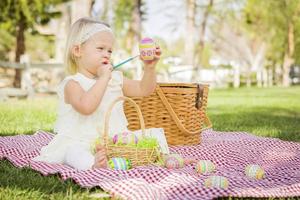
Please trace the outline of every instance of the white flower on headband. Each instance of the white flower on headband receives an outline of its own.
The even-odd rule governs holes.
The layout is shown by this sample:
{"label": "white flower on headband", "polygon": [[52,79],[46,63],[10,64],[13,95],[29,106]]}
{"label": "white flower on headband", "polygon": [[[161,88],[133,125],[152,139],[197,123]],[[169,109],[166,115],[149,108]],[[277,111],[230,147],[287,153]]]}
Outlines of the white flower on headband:
{"label": "white flower on headband", "polygon": [[90,27],[88,31],[86,31],[86,33],[82,35],[77,43],[81,44],[88,40],[90,37],[99,32],[106,31],[112,33],[113,33],[111,29],[107,26],[103,24],[95,24],[91,27]]}

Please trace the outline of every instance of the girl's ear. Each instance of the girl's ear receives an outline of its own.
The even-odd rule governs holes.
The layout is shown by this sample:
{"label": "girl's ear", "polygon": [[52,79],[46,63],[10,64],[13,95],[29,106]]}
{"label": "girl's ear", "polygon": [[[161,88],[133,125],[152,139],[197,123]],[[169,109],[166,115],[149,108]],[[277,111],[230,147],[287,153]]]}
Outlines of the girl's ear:
{"label": "girl's ear", "polygon": [[79,58],[81,57],[81,46],[79,45],[74,45],[72,48],[72,53],[74,57]]}

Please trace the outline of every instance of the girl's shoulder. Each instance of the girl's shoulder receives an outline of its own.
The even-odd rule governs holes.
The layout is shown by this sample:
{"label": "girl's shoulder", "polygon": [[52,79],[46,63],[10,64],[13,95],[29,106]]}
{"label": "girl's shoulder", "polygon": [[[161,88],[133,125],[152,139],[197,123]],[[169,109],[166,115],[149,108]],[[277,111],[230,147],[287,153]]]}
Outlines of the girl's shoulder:
{"label": "girl's shoulder", "polygon": [[70,75],[67,76],[58,84],[57,91],[58,96],[64,96],[64,89],[68,82],[72,80],[76,82],[85,90],[87,90],[93,83],[92,84],[93,80],[91,79],[90,81],[89,79],[84,77],[84,75],[77,73],[78,74]]}

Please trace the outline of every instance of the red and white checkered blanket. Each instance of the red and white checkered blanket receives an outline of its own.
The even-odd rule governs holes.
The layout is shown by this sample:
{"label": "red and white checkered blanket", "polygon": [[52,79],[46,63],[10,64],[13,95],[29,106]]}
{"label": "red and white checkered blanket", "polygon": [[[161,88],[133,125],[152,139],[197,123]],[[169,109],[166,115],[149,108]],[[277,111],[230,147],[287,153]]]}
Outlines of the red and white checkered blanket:
{"label": "red and white checkered blanket", "polygon": [[[50,141],[53,135],[50,133],[39,131],[32,135],[20,135],[16,136],[0,137],[0,160],[5,158],[10,161],[17,167],[23,167],[27,166],[45,175],[58,173],[64,179],[72,178],[79,186],[90,188],[90,187],[99,186],[111,194],[126,199],[211,199],[219,197],[231,196],[238,197],[289,197],[300,196],[300,143],[283,141],[278,139],[260,137],[241,132],[217,132],[212,130],[208,130],[202,133],[202,143],[196,146],[174,147],[170,148],[172,153],[178,153],[187,157],[194,157],[200,160],[210,160],[216,164],[216,171],[212,174],[227,177],[229,181],[229,185],[228,189],[209,188],[204,187],[204,180],[210,175],[204,175],[198,174],[195,170],[195,164],[188,165],[181,169],[169,170],[165,168],[154,166],[147,166],[139,167],[126,171],[117,171],[106,169],[78,171],[68,166],[59,164],[49,164],[30,160],[39,154],[39,150]],[[244,173],[245,166],[249,164],[257,164],[264,168],[266,175],[264,179],[260,180],[255,180],[247,178]]]}

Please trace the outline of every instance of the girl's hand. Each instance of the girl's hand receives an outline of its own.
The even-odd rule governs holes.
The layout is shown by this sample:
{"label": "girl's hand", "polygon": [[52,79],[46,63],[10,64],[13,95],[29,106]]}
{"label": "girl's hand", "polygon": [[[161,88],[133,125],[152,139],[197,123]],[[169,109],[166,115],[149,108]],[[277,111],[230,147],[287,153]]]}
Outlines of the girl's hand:
{"label": "girl's hand", "polygon": [[98,78],[102,77],[110,79],[111,77],[111,73],[113,69],[113,67],[108,59],[103,59],[102,63],[101,64],[98,68],[97,70],[97,74]]}
{"label": "girl's hand", "polygon": [[96,151],[97,153],[95,155],[95,162],[93,166],[93,168],[107,168],[107,160],[106,151],[104,147],[100,145],[97,145],[96,147]]}
{"label": "girl's hand", "polygon": [[154,59],[152,60],[143,60],[141,56],[140,57],[144,64],[145,68],[152,68],[154,69],[157,63],[160,59],[160,57],[162,53],[159,45],[156,45],[155,54]]}

